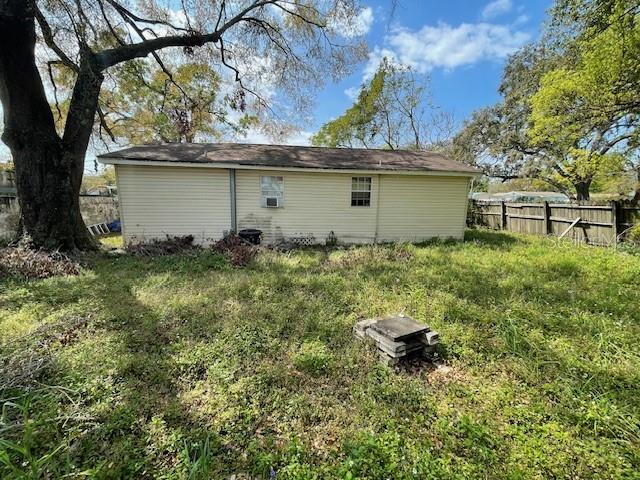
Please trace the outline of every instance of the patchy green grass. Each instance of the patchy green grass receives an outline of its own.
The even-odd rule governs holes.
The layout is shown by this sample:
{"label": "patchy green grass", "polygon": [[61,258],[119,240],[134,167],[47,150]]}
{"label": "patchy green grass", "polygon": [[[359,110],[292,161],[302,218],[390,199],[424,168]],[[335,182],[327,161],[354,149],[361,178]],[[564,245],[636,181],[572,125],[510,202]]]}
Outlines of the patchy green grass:
{"label": "patchy green grass", "polygon": [[[287,254],[263,253],[245,269],[232,268],[224,257],[209,253],[151,259],[107,255],[91,258],[80,277],[0,283],[0,354],[2,410],[0,420],[0,477],[223,478],[243,472],[263,479],[277,471],[277,478],[395,478],[638,478],[640,456],[640,257],[603,248],[577,247],[544,239],[480,231],[469,233],[464,243],[435,243],[418,246],[366,247],[343,251],[310,250]],[[448,368],[397,373],[377,363],[374,353],[351,337],[351,329],[357,318],[402,311],[435,327],[444,339],[439,351]]]}

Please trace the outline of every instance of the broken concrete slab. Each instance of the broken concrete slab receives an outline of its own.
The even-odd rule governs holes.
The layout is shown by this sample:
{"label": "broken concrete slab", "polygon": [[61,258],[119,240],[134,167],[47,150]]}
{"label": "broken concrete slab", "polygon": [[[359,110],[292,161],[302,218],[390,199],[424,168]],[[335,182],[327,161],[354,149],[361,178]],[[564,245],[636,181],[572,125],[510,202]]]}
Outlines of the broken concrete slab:
{"label": "broken concrete slab", "polygon": [[353,329],[354,336],[360,339],[364,339],[367,331],[371,325],[377,321],[376,319],[366,319],[358,321],[354,326]]}
{"label": "broken concrete slab", "polygon": [[370,328],[385,336],[392,341],[401,341],[410,337],[424,333],[430,330],[428,326],[417,322],[411,318],[403,315],[400,316],[386,317],[370,325]]}
{"label": "broken concrete slab", "polygon": [[399,358],[395,358],[388,355],[384,352],[384,351],[380,350],[378,351],[380,362],[388,366],[395,366],[399,364],[401,359]]}
{"label": "broken concrete slab", "polygon": [[435,346],[439,341],[439,334],[430,330],[428,326],[417,322],[411,318],[403,315],[385,317],[362,320],[358,321],[353,328],[354,334],[357,338],[370,341],[375,345],[382,363],[391,366],[395,366],[408,359],[420,357],[432,358],[435,351]]}
{"label": "broken concrete slab", "polygon": [[366,331],[366,335],[375,341],[380,345],[384,345],[385,349],[392,352],[397,353],[403,352],[410,348],[414,347],[419,348],[423,347],[423,343],[420,341],[413,340],[410,342],[403,342],[405,341],[395,342],[390,340],[375,330],[371,328]]}
{"label": "broken concrete slab", "polygon": [[405,350],[399,352],[387,349],[384,344],[378,344],[378,349],[384,351],[388,355],[394,358],[402,358],[414,352],[421,351],[425,348],[423,344],[419,344],[407,347]]}
{"label": "broken concrete slab", "polygon": [[423,333],[422,342],[429,346],[433,346],[439,343],[439,333],[434,331]]}

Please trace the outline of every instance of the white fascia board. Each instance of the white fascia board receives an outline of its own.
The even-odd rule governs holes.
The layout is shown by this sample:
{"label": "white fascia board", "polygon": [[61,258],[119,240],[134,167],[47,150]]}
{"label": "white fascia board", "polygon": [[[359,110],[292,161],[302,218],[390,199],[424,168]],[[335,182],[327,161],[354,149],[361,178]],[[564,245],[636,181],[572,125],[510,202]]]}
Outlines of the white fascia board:
{"label": "white fascia board", "polygon": [[248,165],[234,164],[225,162],[223,163],[209,162],[205,163],[189,162],[156,161],[150,160],[136,160],[108,157],[104,156],[97,159],[100,164],[125,165],[152,166],[187,168],[205,168],[226,169],[280,171],[306,172],[332,173],[378,175],[376,174],[410,175],[447,176],[470,177],[479,177],[482,173],[447,171],[431,171],[379,170],[349,169],[312,168],[302,167],[283,167]]}

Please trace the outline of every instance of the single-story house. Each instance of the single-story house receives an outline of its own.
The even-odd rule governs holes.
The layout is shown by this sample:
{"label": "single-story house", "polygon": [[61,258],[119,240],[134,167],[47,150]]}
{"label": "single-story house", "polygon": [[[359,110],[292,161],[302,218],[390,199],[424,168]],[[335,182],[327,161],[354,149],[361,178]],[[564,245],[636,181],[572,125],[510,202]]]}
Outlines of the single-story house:
{"label": "single-story house", "polygon": [[139,146],[99,155],[100,163],[115,165],[124,240],[129,243],[189,234],[194,235],[197,242],[205,244],[219,239],[228,232],[251,228],[263,231],[263,242],[270,243],[293,238],[306,238],[321,244],[331,237],[344,244],[401,241],[420,241],[436,237],[461,239],[464,233],[470,180],[479,174],[477,170],[436,153],[392,150],[376,150],[220,143],[216,144],[170,144]]}

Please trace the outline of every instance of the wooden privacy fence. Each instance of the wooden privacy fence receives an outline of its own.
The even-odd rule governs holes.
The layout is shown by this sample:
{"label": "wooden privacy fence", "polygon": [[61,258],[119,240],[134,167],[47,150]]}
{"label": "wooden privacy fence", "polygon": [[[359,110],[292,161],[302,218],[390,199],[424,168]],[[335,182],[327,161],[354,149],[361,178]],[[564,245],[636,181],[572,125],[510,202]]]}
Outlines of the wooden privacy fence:
{"label": "wooden privacy fence", "polygon": [[635,224],[640,222],[640,206],[624,202],[612,202],[606,205],[563,204],[537,203],[511,203],[499,201],[484,201],[470,200],[468,224],[522,233],[542,235],[550,235],[598,245],[613,245],[624,239],[625,233]]}

